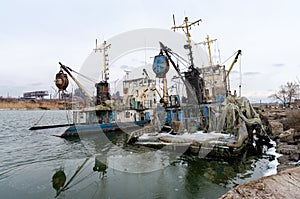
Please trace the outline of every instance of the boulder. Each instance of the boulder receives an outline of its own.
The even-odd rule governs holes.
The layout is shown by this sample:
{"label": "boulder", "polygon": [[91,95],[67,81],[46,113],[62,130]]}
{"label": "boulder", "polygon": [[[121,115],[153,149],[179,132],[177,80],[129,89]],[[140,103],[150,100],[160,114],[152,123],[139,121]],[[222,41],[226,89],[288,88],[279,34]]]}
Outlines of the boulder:
{"label": "boulder", "polygon": [[281,134],[283,133],[283,124],[277,121],[269,121],[269,127],[271,135],[269,135],[273,138],[274,138],[278,137]]}
{"label": "boulder", "polygon": [[289,156],[289,160],[292,161],[297,162],[299,159],[300,155],[300,151],[298,150],[296,151],[294,152],[296,153],[291,153]]}
{"label": "boulder", "polygon": [[275,198],[273,199],[280,198],[299,198],[299,194],[300,172],[300,167],[295,167],[297,168],[288,169],[278,173],[278,174],[260,178],[260,179],[250,181],[236,187],[225,194],[220,198],[225,199],[254,198]]}
{"label": "boulder", "polygon": [[293,142],[294,140],[294,136],[295,130],[291,128],[291,129],[285,131],[279,135],[279,138],[280,142]]}
{"label": "boulder", "polygon": [[293,145],[283,144],[282,143],[278,145],[277,149],[278,153],[285,155],[289,155],[293,153],[297,153],[298,151],[298,147],[297,145]]}
{"label": "boulder", "polygon": [[300,131],[298,131],[294,133],[294,140],[299,142],[300,140]]}

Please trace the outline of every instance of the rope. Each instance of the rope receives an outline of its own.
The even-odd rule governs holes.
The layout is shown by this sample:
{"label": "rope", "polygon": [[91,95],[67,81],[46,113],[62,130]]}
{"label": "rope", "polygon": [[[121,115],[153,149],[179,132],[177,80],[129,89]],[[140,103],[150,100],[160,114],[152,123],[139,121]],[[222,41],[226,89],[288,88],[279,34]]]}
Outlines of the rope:
{"label": "rope", "polygon": [[70,121],[68,113],[67,104],[67,100],[65,98],[65,108],[66,114],[67,122],[70,123]]}
{"label": "rope", "polygon": [[76,74],[81,76],[90,81],[94,83],[97,82],[96,80],[86,76],[73,70],[71,71],[75,73],[76,73]]}
{"label": "rope", "polygon": [[34,126],[36,126],[41,120],[44,116],[46,112],[45,110],[44,112],[40,118],[35,124],[34,122]]}
{"label": "rope", "polygon": [[86,158],[82,165],[79,166],[73,175],[69,180],[66,185],[63,186],[57,193],[55,197],[56,199],[60,194],[60,193],[69,189],[71,187],[68,187],[69,185],[80,172],[83,168],[85,164],[86,164],[89,159],[90,158]]}
{"label": "rope", "polygon": [[223,65],[230,59],[238,53],[238,51],[236,51],[236,52],[223,62],[222,65]]}

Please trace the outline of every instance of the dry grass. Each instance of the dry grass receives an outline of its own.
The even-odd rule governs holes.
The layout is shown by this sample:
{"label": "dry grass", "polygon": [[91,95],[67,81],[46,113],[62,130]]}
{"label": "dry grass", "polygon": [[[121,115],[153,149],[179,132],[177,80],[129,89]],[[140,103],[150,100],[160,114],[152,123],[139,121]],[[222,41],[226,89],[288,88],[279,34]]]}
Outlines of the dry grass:
{"label": "dry grass", "polygon": [[2,101],[0,101],[0,109],[7,109],[11,110],[15,109],[19,110],[20,109],[30,109],[28,110],[37,109],[62,109],[63,107],[57,103],[55,102],[48,102],[44,101],[38,102],[32,101],[14,100],[6,101],[8,100]]}

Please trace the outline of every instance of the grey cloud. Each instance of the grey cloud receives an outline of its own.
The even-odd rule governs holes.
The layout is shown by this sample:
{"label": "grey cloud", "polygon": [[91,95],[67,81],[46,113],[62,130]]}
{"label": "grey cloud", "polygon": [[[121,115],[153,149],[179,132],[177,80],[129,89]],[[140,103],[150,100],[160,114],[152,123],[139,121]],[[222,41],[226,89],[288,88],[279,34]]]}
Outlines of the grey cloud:
{"label": "grey cloud", "polygon": [[282,67],[286,65],[281,63],[277,63],[272,65],[274,67]]}
{"label": "grey cloud", "polygon": [[32,82],[34,83],[29,83],[28,86],[38,86],[43,85],[43,82]]}
{"label": "grey cloud", "polygon": [[258,75],[261,73],[259,72],[244,72],[243,75],[247,76],[251,76]]}

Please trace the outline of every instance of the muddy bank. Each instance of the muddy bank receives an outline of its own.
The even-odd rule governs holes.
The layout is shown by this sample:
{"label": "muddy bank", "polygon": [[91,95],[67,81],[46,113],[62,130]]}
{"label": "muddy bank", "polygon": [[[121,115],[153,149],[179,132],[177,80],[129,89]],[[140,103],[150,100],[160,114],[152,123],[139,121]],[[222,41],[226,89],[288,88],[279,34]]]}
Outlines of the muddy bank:
{"label": "muddy bank", "polygon": [[45,100],[47,99],[41,100],[32,99],[28,100],[22,99],[4,98],[0,98],[0,109],[11,110],[34,110],[38,109],[53,110],[61,110],[73,108],[71,102],[59,100]]}
{"label": "muddy bank", "polygon": [[299,198],[300,182],[300,166],[295,168],[289,169],[279,172],[278,174],[265,177],[255,180],[250,181],[241,185],[239,185],[222,196],[221,199],[225,199],[248,198]]}

